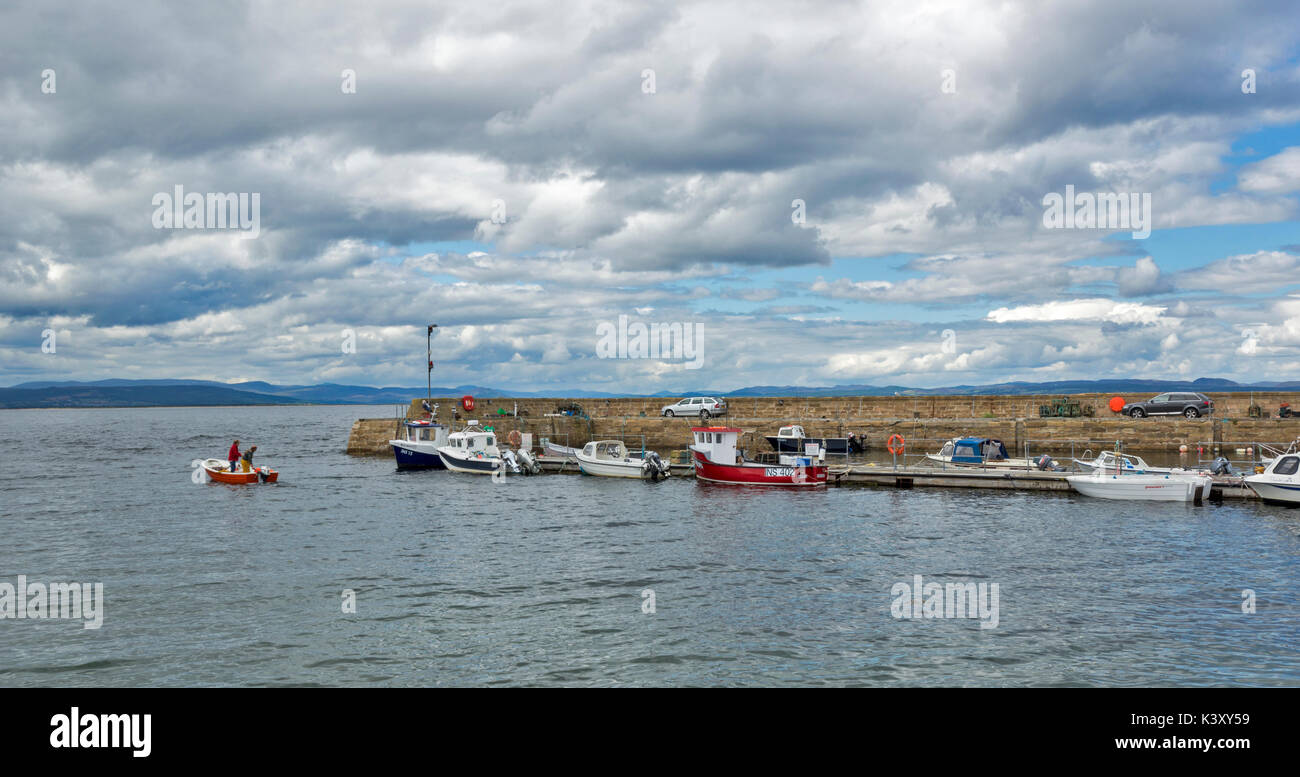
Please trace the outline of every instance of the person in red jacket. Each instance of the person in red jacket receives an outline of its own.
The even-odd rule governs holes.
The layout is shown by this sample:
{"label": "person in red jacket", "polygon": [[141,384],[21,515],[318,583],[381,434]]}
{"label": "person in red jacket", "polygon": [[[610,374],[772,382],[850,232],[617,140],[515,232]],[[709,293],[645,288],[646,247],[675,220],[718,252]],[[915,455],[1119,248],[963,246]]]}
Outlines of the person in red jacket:
{"label": "person in red jacket", "polygon": [[237,464],[241,456],[239,449],[240,440],[235,439],[228,453],[229,468],[230,472],[236,472]]}

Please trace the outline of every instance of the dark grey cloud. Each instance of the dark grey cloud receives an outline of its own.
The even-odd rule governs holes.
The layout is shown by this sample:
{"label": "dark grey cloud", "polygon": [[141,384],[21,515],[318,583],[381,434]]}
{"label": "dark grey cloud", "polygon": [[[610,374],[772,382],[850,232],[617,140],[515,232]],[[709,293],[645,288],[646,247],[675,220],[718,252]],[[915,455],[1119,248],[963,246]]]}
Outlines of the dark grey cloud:
{"label": "dark grey cloud", "polygon": [[[101,372],[152,360],[197,376],[229,362],[244,327],[289,338],[261,354],[241,348],[252,377],[398,375],[411,323],[446,310],[466,329],[446,341],[458,357],[522,381],[557,381],[552,365],[566,363],[596,381],[661,380],[655,371],[588,360],[586,344],[567,336],[575,312],[595,321],[642,309],[687,320],[705,316],[728,339],[718,363],[738,380],[774,366],[744,341],[796,344],[812,318],[843,316],[848,302],[880,302],[935,316],[954,300],[986,302],[991,309],[1110,296],[1139,300],[1216,290],[1213,281],[1253,282],[1252,268],[1288,268],[1278,256],[1224,257],[1200,273],[1165,273],[1139,241],[1042,228],[1042,196],[1071,183],[1081,190],[1152,192],[1158,227],[1293,220],[1300,208],[1287,181],[1296,156],[1285,152],[1251,163],[1238,187],[1215,191],[1233,142],[1245,132],[1300,123],[1300,86],[1294,65],[1299,37],[1287,2],[1090,4],[974,3],[916,11],[913,3],[810,2],[766,8],[699,3],[429,5],[397,2],[326,8],[310,3],[17,5],[0,10],[0,311],[14,335],[13,374],[47,368],[20,349],[50,322],[96,348]],[[833,338],[785,363],[791,380],[893,374],[923,380],[1021,370],[1140,368],[1172,352],[1179,322],[1212,320],[1170,312],[1157,345],[1131,351],[1114,325],[1088,324],[1089,337],[1040,332],[1037,346],[998,338],[1009,324],[970,322],[964,362],[939,360],[920,326],[842,322],[855,338],[895,338],[891,354]],[[262,202],[260,238],[151,227],[152,197],[179,184],[198,192],[258,192]],[[809,304],[777,305],[756,275],[773,269],[799,272]],[[319,367],[337,328],[366,331],[372,355]],[[721,294],[754,306],[746,318],[707,309],[705,279],[740,285]],[[851,257],[868,269],[845,281],[831,262]],[[1244,67],[1259,73],[1255,95],[1239,90]],[[344,68],[356,70],[356,95],[339,89]],[[956,72],[956,94],[939,90],[944,68]],[[57,93],[41,92],[43,69],[56,71]],[[806,223],[791,221],[793,200],[804,201]],[[457,248],[401,261],[445,242]],[[884,268],[874,256],[915,256]],[[641,88],[647,67],[656,74],[653,94]],[[483,254],[466,253],[464,241],[491,245]],[[491,220],[497,200],[508,217]]]}

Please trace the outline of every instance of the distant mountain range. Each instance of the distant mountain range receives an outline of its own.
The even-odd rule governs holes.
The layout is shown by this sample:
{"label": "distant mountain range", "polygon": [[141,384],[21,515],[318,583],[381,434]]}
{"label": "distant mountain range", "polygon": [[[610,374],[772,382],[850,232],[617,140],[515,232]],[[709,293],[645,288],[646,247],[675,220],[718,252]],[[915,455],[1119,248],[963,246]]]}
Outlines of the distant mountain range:
{"label": "distant mountain range", "polygon": [[[0,408],[115,407],[230,405],[364,404],[403,404],[425,395],[426,387],[382,387],[330,384],[304,385],[280,385],[257,381],[228,384],[213,381],[165,379],[153,380],[110,379],[97,381],[34,381],[0,389]],[[696,396],[755,397],[1002,395],[1106,393],[1156,394],[1165,391],[1196,391],[1207,392],[1300,390],[1300,381],[1264,382],[1244,384],[1225,379],[1202,378],[1191,381],[1134,379],[1073,380],[1036,383],[1020,382],[928,388],[856,384],[825,387],[783,386],[754,386],[731,391],[705,390],[643,394],[638,396],[665,397]],[[549,397],[606,398],[629,395],[578,390],[518,391],[479,386],[433,387],[434,397]]]}

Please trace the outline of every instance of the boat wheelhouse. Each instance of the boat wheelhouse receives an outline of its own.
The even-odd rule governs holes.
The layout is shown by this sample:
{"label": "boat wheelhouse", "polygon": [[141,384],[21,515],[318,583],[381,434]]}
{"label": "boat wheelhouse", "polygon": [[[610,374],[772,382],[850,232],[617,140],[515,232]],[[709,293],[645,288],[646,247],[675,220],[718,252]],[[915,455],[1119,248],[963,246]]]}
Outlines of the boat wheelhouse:
{"label": "boat wheelhouse", "polygon": [[805,487],[825,486],[828,469],[810,456],[780,455],[777,466],[746,460],[736,446],[743,429],[731,427],[692,427],[693,442],[690,446],[697,480],[733,484]]}
{"label": "boat wheelhouse", "polygon": [[438,453],[438,448],[448,444],[449,429],[445,426],[427,419],[409,420],[403,422],[399,431],[400,439],[389,440],[399,469],[445,469],[445,465]]}

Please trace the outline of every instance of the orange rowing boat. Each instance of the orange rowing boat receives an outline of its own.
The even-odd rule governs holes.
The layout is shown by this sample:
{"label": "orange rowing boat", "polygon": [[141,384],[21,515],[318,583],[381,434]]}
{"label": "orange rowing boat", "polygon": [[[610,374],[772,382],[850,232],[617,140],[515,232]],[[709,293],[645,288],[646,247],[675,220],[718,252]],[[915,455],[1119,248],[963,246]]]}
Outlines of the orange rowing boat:
{"label": "orange rowing boat", "polygon": [[232,473],[229,469],[229,463],[214,459],[207,459],[202,462],[203,469],[211,480],[223,483],[234,484],[242,484],[273,483],[278,481],[278,472],[268,467],[257,467],[248,472],[238,471]]}

